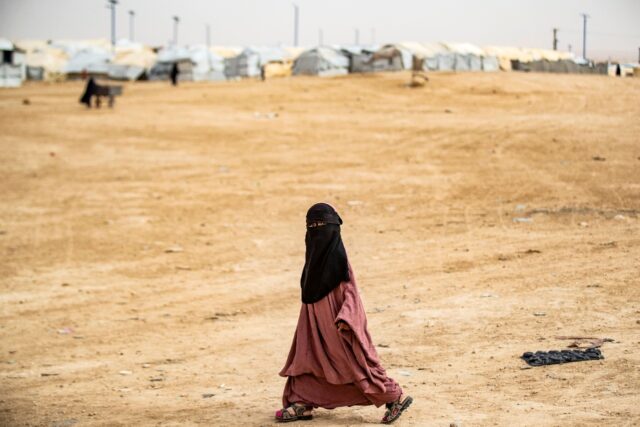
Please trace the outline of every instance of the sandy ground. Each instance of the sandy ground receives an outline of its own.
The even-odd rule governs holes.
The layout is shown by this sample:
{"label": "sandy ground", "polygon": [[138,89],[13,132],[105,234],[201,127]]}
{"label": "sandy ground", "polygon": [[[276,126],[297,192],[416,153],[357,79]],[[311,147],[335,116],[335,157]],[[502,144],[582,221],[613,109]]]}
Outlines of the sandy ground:
{"label": "sandy ground", "polygon": [[[284,379],[276,375],[285,361],[299,311],[299,277],[304,255],[304,213],[316,201],[332,202],[344,218],[343,234],[367,310],[371,332],[387,371],[416,399],[398,426],[477,426],[640,425],[640,79],[507,73],[435,75],[424,89],[407,89],[408,73],[328,79],[308,78],[169,86],[165,83],[127,84],[114,110],[87,110],[78,104],[81,83],[33,84],[0,93],[0,424],[57,426],[220,425],[268,426],[280,402]],[[614,338],[603,346],[605,360],[527,369],[519,357],[524,351],[563,349],[559,334]],[[378,423],[383,408],[361,407],[317,411],[316,420],[299,425],[343,426]]]}

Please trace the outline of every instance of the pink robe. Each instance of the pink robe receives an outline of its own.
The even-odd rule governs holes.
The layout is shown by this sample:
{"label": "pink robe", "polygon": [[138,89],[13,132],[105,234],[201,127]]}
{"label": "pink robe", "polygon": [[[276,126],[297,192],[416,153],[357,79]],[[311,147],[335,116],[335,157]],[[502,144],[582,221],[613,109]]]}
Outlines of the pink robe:
{"label": "pink robe", "polygon": [[[287,361],[279,375],[288,377],[283,394],[283,404],[285,408],[293,403],[300,402],[310,406],[331,409],[342,406],[365,405],[380,405],[397,400],[403,391],[393,379],[389,378],[380,363],[378,356],[367,329],[367,321],[363,305],[358,293],[354,274],[349,266],[350,281],[342,283],[322,299],[312,304],[302,304],[297,326]],[[336,325],[339,320],[343,321],[350,327],[351,331],[338,331]]]}

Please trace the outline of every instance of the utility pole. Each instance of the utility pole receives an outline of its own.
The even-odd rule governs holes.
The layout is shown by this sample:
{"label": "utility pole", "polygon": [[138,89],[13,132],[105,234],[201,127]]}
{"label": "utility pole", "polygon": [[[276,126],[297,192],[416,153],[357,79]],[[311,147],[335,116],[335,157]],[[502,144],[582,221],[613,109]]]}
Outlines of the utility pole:
{"label": "utility pole", "polygon": [[114,48],[116,43],[116,25],[115,21],[116,17],[115,11],[118,0],[108,0],[109,5],[108,6],[111,10],[111,40],[112,48]]}
{"label": "utility pole", "polygon": [[294,11],[294,46],[298,46],[298,41],[299,41],[298,37],[299,31],[299,6],[295,3],[293,3]]}
{"label": "utility pole", "polygon": [[323,34],[323,30],[321,27],[318,31],[318,44],[319,46],[323,46],[324,45]]}
{"label": "utility pole", "polygon": [[557,34],[558,30],[557,28],[553,28],[553,49],[554,51],[557,50],[558,42]]}
{"label": "utility pole", "polygon": [[570,44],[568,44],[568,52],[572,52],[572,45]]}
{"label": "utility pole", "polygon": [[355,31],[355,45],[358,46],[359,44],[359,29],[356,28]]}
{"label": "utility pole", "polygon": [[173,16],[174,25],[173,32],[173,43],[177,48],[178,42],[178,26],[179,20],[180,20],[178,16]]}
{"label": "utility pole", "polygon": [[580,14],[583,18],[583,59],[587,60],[586,55],[586,34],[587,20],[590,16],[584,13]]}
{"label": "utility pole", "polygon": [[210,33],[210,26],[209,24],[205,24],[206,30],[206,44],[208,48],[209,48],[211,44]]}
{"label": "utility pole", "polygon": [[135,13],[133,10],[129,10],[129,18],[130,16],[129,23],[129,37],[130,41],[134,42],[134,23]]}
{"label": "utility pole", "polygon": [[640,46],[638,49],[638,63],[640,63]]}

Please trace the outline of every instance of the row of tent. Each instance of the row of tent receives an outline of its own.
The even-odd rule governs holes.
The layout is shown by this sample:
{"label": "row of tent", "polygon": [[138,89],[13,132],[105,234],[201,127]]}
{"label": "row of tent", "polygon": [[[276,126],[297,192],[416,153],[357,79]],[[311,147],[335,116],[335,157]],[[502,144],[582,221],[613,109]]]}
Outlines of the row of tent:
{"label": "row of tent", "polygon": [[114,47],[107,40],[58,40],[52,41],[30,40],[13,43],[6,39],[0,39],[0,49],[4,52],[0,72],[0,86],[2,86],[2,70],[12,69],[12,84],[18,77],[36,80],[59,80],[79,77],[86,74],[120,80],[168,80],[173,65],[177,63],[180,80],[197,81],[221,80],[262,76],[266,78],[293,75],[312,75],[327,76],[353,73],[406,70],[443,71],[488,71],[509,70],[564,72],[577,72],[581,69],[588,69],[572,53],[541,49],[490,46],[482,48],[468,43],[428,43],[406,42],[372,46],[319,46],[308,49],[288,47],[249,47],[245,48],[196,45],[185,47],[174,46],[155,48],[121,39]]}

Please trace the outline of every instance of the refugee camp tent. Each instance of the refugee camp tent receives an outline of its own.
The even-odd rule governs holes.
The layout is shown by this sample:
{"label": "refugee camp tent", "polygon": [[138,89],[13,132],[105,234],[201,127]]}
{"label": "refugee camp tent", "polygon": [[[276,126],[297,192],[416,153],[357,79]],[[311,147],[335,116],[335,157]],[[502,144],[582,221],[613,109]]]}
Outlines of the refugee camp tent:
{"label": "refugee camp tent", "polygon": [[423,69],[426,71],[454,71],[456,63],[455,60],[455,54],[448,49],[444,44],[433,42],[419,44],[421,47],[420,54],[423,59]]}
{"label": "refugee camp tent", "polygon": [[0,87],[20,87],[26,76],[26,68],[24,51],[15,47],[13,43],[8,39],[0,38]]}
{"label": "refugee camp tent", "polygon": [[234,46],[212,46],[208,49],[218,56],[225,58],[229,58],[234,57],[238,55],[242,52],[243,48]]}
{"label": "refugee camp tent", "polygon": [[26,75],[27,79],[32,80],[44,80],[48,81],[55,80],[61,80],[65,78],[64,70],[68,60],[67,54],[61,49],[51,46],[46,40],[21,40],[16,42],[16,46],[25,51]]}
{"label": "refugee camp tent", "polygon": [[371,59],[374,71],[398,71],[411,68],[412,64],[412,53],[398,44],[388,44],[383,46],[374,52]]}
{"label": "refugee camp tent", "polygon": [[84,40],[80,41],[74,40],[56,40],[51,43],[51,47],[57,48],[65,52],[69,58],[68,62],[65,66],[64,71],[68,78],[76,78],[86,74],[92,76],[107,77],[109,69],[109,64],[113,58],[112,46],[104,40],[100,39],[94,40]]}
{"label": "refugee camp tent", "polygon": [[349,73],[358,73],[371,72],[375,71],[373,60],[374,53],[378,50],[377,46],[344,45],[340,49],[349,59]]}
{"label": "refugee camp tent", "polygon": [[177,78],[181,81],[192,81],[221,80],[225,80],[224,67],[224,59],[203,45],[194,45],[186,48],[173,46],[161,49],[158,53],[155,64],[149,72],[149,79],[154,80],[168,80],[173,65],[177,64],[179,73]]}
{"label": "refugee camp tent", "polygon": [[454,59],[453,64],[453,69],[456,71],[482,71],[482,59],[485,54],[481,48],[469,43],[442,43],[452,55]]}
{"label": "refugee camp tent", "polygon": [[248,47],[235,57],[225,59],[225,73],[227,78],[256,77],[261,75],[262,67],[267,64],[273,62],[283,63],[290,59],[291,55],[284,49],[280,47]]}
{"label": "refugee camp tent", "polygon": [[108,68],[108,74],[111,79],[122,80],[139,80],[148,78],[148,72],[156,61],[156,53],[150,48],[139,43],[134,43],[127,40],[120,40],[116,45],[115,54],[113,59]]}
{"label": "refugee camp tent", "polygon": [[310,49],[304,52],[295,60],[293,68],[293,75],[306,75],[329,76],[348,74],[349,64],[349,58],[338,48],[323,46]]}

